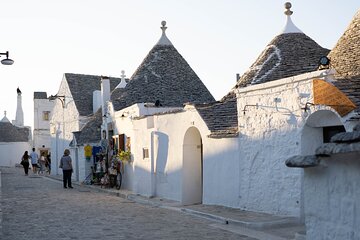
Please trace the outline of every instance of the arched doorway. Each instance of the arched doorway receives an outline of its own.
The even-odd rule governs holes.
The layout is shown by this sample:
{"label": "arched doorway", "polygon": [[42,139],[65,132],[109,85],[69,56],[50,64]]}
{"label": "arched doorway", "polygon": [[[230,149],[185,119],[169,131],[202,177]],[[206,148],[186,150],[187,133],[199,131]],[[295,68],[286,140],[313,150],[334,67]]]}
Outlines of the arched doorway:
{"label": "arched doorway", "polygon": [[345,132],[345,128],[341,120],[337,114],[329,110],[319,110],[309,116],[303,128],[302,134],[301,145],[301,151],[302,155],[311,155],[315,154],[315,150],[324,143],[329,142],[332,136],[340,132]]}
{"label": "arched doorway", "polygon": [[202,175],[203,171],[202,160],[202,141],[200,133],[197,128],[191,126],[186,132],[184,137],[183,148],[183,156],[182,179],[182,204],[186,205],[193,204],[202,203]]}

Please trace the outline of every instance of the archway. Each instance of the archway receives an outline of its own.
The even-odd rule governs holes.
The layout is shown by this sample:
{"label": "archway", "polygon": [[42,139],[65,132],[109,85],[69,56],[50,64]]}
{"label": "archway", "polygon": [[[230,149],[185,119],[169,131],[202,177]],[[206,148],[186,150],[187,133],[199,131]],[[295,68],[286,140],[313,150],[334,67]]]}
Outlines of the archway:
{"label": "archway", "polygon": [[186,132],[184,137],[183,148],[183,156],[182,179],[182,204],[193,204],[202,203],[202,184],[203,186],[202,179],[203,170],[202,157],[202,141],[200,133],[197,128],[191,126]]}
{"label": "archway", "polygon": [[302,131],[301,146],[301,151],[302,155],[313,155],[318,147],[324,143],[329,142],[332,136],[340,132],[344,132],[345,130],[344,126],[341,120],[337,114],[329,110],[319,110],[309,116],[304,126]]}
{"label": "archway", "polygon": [[[339,116],[335,113],[329,110],[320,110],[315,112],[308,117],[304,126],[302,130],[301,141],[301,155],[314,155],[317,148],[327,141],[328,143],[332,136],[340,132],[344,132],[345,130],[344,126]],[[303,177],[304,172],[302,172],[301,181],[301,203],[300,216],[303,222],[304,220],[304,191],[303,187],[304,175]]]}

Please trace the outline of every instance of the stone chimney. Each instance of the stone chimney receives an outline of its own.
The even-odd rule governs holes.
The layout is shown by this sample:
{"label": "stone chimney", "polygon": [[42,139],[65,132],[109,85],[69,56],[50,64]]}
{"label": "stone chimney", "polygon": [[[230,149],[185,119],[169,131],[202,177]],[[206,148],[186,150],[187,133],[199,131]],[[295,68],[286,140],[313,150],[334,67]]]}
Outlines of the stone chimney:
{"label": "stone chimney", "polygon": [[108,77],[102,76],[101,79],[101,94],[102,104],[101,102],[102,110],[102,116],[106,116],[107,112],[107,103],[110,99],[110,81]]}
{"label": "stone chimney", "polygon": [[17,102],[16,119],[15,117],[14,125],[21,127],[24,126],[24,115],[22,107],[22,97],[21,95],[22,93],[18,87],[17,90]]}
{"label": "stone chimney", "polygon": [[102,97],[101,92],[100,90],[96,90],[94,91],[93,92],[93,113],[95,113],[101,106],[102,100],[101,95]]}

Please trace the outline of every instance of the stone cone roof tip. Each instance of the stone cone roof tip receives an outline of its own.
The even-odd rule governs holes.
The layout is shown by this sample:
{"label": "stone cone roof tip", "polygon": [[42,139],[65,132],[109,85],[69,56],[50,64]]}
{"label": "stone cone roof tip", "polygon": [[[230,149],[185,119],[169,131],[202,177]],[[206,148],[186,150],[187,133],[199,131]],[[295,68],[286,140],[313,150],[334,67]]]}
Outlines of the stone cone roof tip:
{"label": "stone cone roof tip", "polygon": [[195,104],[200,103],[206,103],[216,101],[206,87],[187,62],[168,39],[165,34],[166,26],[166,22],[163,20],[161,28],[163,32],[159,42],[153,47],[133,74],[128,83],[124,89],[117,89],[112,93],[111,98],[113,102],[114,110],[117,111],[137,103],[150,102],[154,103],[158,100],[163,107],[182,107],[184,103],[190,102]]}
{"label": "stone cone roof tip", "polygon": [[316,42],[306,35],[292,23],[290,16],[292,14],[290,3],[285,3],[285,13],[287,16],[287,23],[282,33],[278,35],[267,45],[265,49],[247,71],[240,78],[235,87],[244,87],[251,85],[258,84],[280,79],[297,75],[317,70],[319,58],[328,54],[329,50],[321,47]]}
{"label": "stone cone roof tip", "polygon": [[286,24],[283,30],[282,30],[281,34],[292,33],[304,33],[292,22],[291,17],[291,16],[293,13],[290,9],[292,5],[290,4],[292,3],[289,2],[285,3],[285,8],[286,10],[284,12],[287,17]]}
{"label": "stone cone roof tip", "polygon": [[166,25],[166,21],[162,21],[161,23],[162,27],[160,27],[162,30],[162,35],[160,39],[159,40],[156,45],[173,45],[169,39],[167,37],[165,32],[167,28]]}
{"label": "stone cone roof tip", "polygon": [[127,84],[126,81],[125,76],[126,78],[125,72],[123,69],[121,72],[121,80],[119,84],[114,88],[116,89],[121,88],[125,88]]}
{"label": "stone cone roof tip", "polygon": [[2,118],[1,122],[6,122],[10,123],[9,119],[6,117],[6,115]]}

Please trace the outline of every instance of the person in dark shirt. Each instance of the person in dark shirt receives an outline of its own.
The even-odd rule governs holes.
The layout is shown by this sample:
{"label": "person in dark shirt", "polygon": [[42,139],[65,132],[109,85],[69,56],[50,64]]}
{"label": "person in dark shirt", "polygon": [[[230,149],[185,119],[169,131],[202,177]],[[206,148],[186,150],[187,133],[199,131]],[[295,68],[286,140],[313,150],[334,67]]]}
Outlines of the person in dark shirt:
{"label": "person in dark shirt", "polygon": [[70,152],[69,149],[65,149],[64,151],[64,155],[62,157],[60,161],[60,166],[58,167],[62,168],[63,172],[63,187],[66,188],[68,187],[73,189],[71,181],[72,170],[73,172],[72,164],[72,160],[70,156]]}

